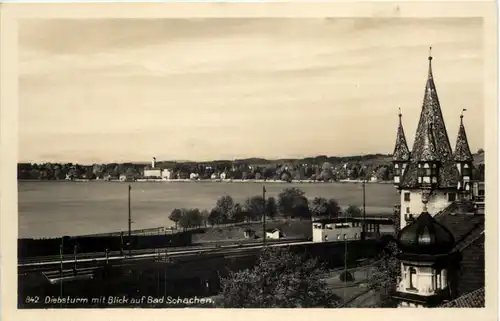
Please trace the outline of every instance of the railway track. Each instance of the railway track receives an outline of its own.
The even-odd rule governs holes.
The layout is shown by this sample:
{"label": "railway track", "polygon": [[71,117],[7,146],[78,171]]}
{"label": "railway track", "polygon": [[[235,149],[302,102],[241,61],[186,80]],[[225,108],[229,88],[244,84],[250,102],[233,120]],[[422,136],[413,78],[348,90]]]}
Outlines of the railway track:
{"label": "railway track", "polygon": [[[207,252],[216,252],[220,251],[225,252],[232,250],[259,248],[263,247],[262,242],[244,242],[237,244],[230,244],[235,242],[234,241],[229,244],[219,243],[221,244],[212,244],[201,246],[195,246],[183,247],[134,250],[130,252],[126,251],[122,253],[119,251],[109,251],[107,257],[105,252],[85,253],[81,253],[76,255],[66,254],[62,256],[56,255],[26,258],[19,260],[18,264],[18,268],[27,267],[31,267],[48,265],[73,263],[92,262],[134,259],[151,258],[162,255],[173,256],[177,255],[200,254]],[[310,242],[296,239],[285,240],[273,241],[268,240],[268,246],[284,246],[292,244],[305,244]]]}

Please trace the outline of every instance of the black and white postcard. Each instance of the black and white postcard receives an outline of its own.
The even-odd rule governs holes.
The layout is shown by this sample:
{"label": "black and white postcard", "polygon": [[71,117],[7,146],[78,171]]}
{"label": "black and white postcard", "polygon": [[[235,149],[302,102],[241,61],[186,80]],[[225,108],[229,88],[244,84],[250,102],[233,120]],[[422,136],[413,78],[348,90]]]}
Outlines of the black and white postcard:
{"label": "black and white postcard", "polygon": [[237,312],[240,318],[286,316],[293,318],[377,317],[388,319],[403,317],[426,318],[426,313],[447,318],[495,319],[497,288],[497,108],[496,21],[494,2],[470,3],[303,3],[214,3],[15,5],[2,6],[1,142],[2,156],[2,304],[6,319],[15,318],[91,318],[90,311],[105,318],[149,318],[151,312],[163,317],[228,317]]}

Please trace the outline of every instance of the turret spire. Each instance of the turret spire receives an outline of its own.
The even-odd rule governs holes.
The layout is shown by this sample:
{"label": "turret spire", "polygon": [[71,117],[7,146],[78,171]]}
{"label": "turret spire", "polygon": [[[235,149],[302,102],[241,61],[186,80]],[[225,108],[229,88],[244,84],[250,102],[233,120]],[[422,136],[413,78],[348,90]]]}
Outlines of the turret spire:
{"label": "turret spire", "polygon": [[[412,158],[413,156],[417,159],[426,158],[426,157],[422,157],[425,153],[427,158],[431,154],[435,154],[438,161],[450,160],[452,155],[452,151],[444,121],[433,77],[432,68],[432,57],[430,52],[429,55],[429,65],[428,76],[420,118],[418,125],[412,152]],[[434,146],[435,151],[425,151],[432,145]],[[430,139],[433,143],[433,144],[426,143]]]}
{"label": "turret spire", "polygon": [[409,149],[407,145],[406,139],[402,123],[402,119],[401,108],[399,108],[399,112],[398,116],[399,118],[399,122],[395,147],[393,155],[393,160],[396,161],[408,161],[410,157],[410,153]]}
{"label": "turret spire", "polygon": [[456,143],[456,146],[453,158],[456,162],[472,162],[473,160],[472,154],[470,150],[466,133],[465,128],[463,122],[463,112],[467,110],[463,108],[460,118],[460,125]]}

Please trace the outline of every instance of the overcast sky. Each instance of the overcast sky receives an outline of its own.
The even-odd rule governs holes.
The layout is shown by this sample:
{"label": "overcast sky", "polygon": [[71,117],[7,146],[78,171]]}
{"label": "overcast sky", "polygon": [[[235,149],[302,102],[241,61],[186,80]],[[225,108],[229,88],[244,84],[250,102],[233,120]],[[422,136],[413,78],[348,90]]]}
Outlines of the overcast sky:
{"label": "overcast sky", "polygon": [[467,109],[464,119],[472,152],[483,147],[483,93],[482,20],[476,19],[265,19],[64,20],[24,21],[19,25],[19,123],[20,161],[66,161],[86,163],[122,161],[149,161],[154,155],[159,160],[204,160],[255,157],[273,158],[378,153],[392,153],[396,137],[398,106],[401,106],[408,143],[412,146],[423,97],[428,65],[428,46],[433,46],[433,69],[437,88],[451,143],[454,149],[461,109]]}

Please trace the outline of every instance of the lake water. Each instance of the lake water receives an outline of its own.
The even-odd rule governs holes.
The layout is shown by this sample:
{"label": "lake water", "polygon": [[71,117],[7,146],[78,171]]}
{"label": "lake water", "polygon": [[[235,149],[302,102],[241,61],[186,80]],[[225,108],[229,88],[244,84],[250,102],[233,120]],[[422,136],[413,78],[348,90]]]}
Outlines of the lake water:
{"label": "lake water", "polygon": [[[48,237],[112,232],[128,229],[127,189],[129,183],[113,182],[68,182],[64,181],[56,182],[23,181],[18,183],[19,229],[19,237]],[[174,208],[190,208],[211,209],[219,197],[226,194],[232,196],[236,202],[243,202],[248,196],[262,195],[262,184],[256,183],[193,182],[132,182],[131,201],[133,229],[141,229],[163,226],[168,227],[174,225],[167,217]],[[267,196],[277,196],[284,188],[297,187],[303,190],[310,199],[318,196],[336,199],[343,208],[351,204],[362,207],[362,185],[351,183],[325,183],[321,184],[293,183],[266,183]],[[393,212],[393,206],[399,199],[396,189],[390,184],[366,184],[366,213],[380,214]]]}

